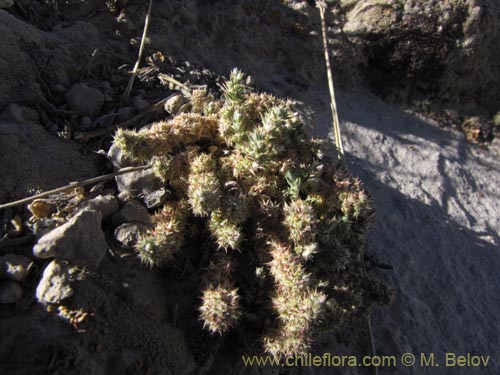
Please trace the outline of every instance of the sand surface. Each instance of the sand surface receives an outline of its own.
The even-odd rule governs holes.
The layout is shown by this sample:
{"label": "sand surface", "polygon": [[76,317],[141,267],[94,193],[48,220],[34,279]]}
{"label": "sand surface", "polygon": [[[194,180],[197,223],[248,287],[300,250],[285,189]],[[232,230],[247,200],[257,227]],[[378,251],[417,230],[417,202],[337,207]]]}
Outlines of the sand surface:
{"label": "sand surface", "polygon": [[[500,374],[500,155],[466,142],[462,133],[440,127],[438,123],[383,101],[364,88],[339,92],[338,102],[348,170],[361,178],[373,196],[377,212],[376,220],[368,236],[366,253],[378,262],[390,265],[392,269],[374,269],[375,273],[395,289],[394,303],[388,308],[376,308],[372,317],[375,344],[378,354],[397,356],[399,365],[394,368],[381,368],[379,374]],[[329,138],[331,129],[329,101],[319,40],[290,33],[289,25],[298,20],[308,27],[317,29],[317,19],[285,8],[281,2],[258,2],[252,5],[248,14],[223,2],[203,2],[185,1],[183,5],[178,2],[158,2],[150,32],[152,49],[226,76],[235,65],[252,76],[257,89],[297,100],[313,135]],[[93,369],[90,373],[101,374],[103,370],[120,373],[133,348],[139,353],[152,347],[174,359],[157,360],[166,374],[173,370],[162,363],[176,363],[187,372],[192,361],[180,344],[178,351],[163,352],[163,348],[173,346],[163,333],[173,330],[165,320],[159,295],[165,297],[162,275],[144,270],[130,260],[137,269],[137,276],[130,281],[143,295],[151,295],[152,311],[160,311],[158,319],[149,311],[134,320],[138,298],[125,305],[121,296],[111,299],[102,291],[103,305],[108,304],[112,328],[105,328],[103,335],[112,343],[110,353],[95,354],[93,347],[74,339],[60,323],[42,313],[27,297],[26,310],[1,325],[2,357],[12,361],[30,374],[40,370],[38,355],[45,361],[51,345],[40,351],[40,336],[49,342],[52,334],[83,364],[72,370]],[[54,31],[40,31],[0,10],[1,28],[18,31],[7,33],[11,53],[0,56],[4,84],[0,86],[1,105],[11,102],[28,105],[40,94],[35,83],[37,74],[25,74],[38,66],[31,57],[51,56],[42,76],[69,87],[77,80],[70,73],[82,54],[88,57],[94,48],[108,49],[110,45],[133,62],[137,52],[125,38],[118,40],[113,36],[115,24],[109,22],[105,13]],[[366,349],[355,340],[348,346],[338,342],[332,334],[322,334],[315,346],[316,353],[366,355]],[[446,369],[444,359],[447,352],[462,355],[469,353],[491,357],[487,368],[454,367]],[[439,368],[403,367],[398,360],[402,353],[434,353]],[[240,364],[229,363],[222,353],[214,362],[209,373],[276,373],[275,369],[243,369]],[[369,369],[291,368],[285,373],[314,374],[369,374]],[[138,25],[133,33],[140,35],[143,16],[132,7],[127,16]],[[274,14],[261,7],[279,8],[284,22],[256,18]],[[123,280],[120,271],[104,275],[118,286]],[[115,345],[122,338],[116,332],[132,337],[133,343],[123,343],[127,350]],[[335,81],[349,81],[350,66],[341,66],[345,73]],[[25,77],[30,89],[13,85]],[[25,44],[39,46],[41,52],[28,48],[16,48]],[[9,364],[6,371],[22,373]],[[63,350],[61,362],[71,357]],[[131,326],[123,326],[116,313]],[[362,328],[355,335],[366,336]],[[109,25],[101,29],[95,25]]]}
{"label": "sand surface", "polygon": [[[367,252],[383,263],[392,265],[394,269],[377,272],[395,288],[395,300],[389,309],[375,309],[372,319],[377,354],[398,356],[405,353],[435,353],[436,362],[444,366],[446,353],[471,354],[490,356],[489,368],[407,368],[403,366],[381,369],[380,374],[498,374],[500,366],[500,239],[498,232],[500,225],[500,163],[496,155],[479,147],[465,143],[463,134],[452,130],[440,128],[437,123],[384,102],[366,91],[353,94],[340,94],[338,102],[342,126],[342,134],[349,170],[362,179],[373,195],[377,212],[376,222],[368,237]],[[313,131],[319,136],[329,133],[329,112],[323,96],[315,102],[310,94],[309,100],[324,108],[323,113],[316,108],[318,127]],[[348,350],[338,348],[344,354],[350,354]]]}

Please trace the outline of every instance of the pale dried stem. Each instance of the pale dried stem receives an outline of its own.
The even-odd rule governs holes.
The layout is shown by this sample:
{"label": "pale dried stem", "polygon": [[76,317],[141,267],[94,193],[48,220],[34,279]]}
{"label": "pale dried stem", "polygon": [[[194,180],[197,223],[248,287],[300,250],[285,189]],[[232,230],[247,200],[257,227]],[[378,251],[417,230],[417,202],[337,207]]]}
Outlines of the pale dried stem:
{"label": "pale dried stem", "polygon": [[339,120],[334,87],[328,46],[327,33],[326,23],[325,18],[325,13],[327,8],[327,4],[323,1],[318,1],[318,6],[320,11],[321,21],[322,34],[326,68],[328,80],[329,89],[331,100],[331,108],[334,130],[335,142],[340,161],[344,162],[344,151],[341,138]]}
{"label": "pale dried stem", "polygon": [[73,189],[90,185],[109,180],[117,176],[133,172],[142,171],[151,168],[151,165],[146,165],[144,166],[131,167],[123,168],[113,173],[112,173],[91,178],[86,180],[74,182],[62,187],[47,191],[25,198],[15,201],[7,203],[0,205],[0,210],[17,206],[29,203],[35,200],[47,197],[54,194],[66,192]]}
{"label": "pale dried stem", "polygon": [[141,40],[138,56],[137,60],[135,64],[130,78],[126,89],[124,95],[125,97],[129,97],[134,83],[135,77],[139,68],[140,62],[142,58],[145,42],[147,38],[147,34],[151,13],[152,8],[153,0],[150,0],[149,3],[148,11],[146,15],[143,33]]}

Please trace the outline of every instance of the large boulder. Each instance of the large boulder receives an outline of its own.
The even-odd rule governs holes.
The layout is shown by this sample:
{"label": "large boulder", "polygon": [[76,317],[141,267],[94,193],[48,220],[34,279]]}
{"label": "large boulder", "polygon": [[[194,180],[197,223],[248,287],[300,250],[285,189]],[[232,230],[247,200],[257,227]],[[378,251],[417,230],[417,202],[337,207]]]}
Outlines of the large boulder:
{"label": "large boulder", "polygon": [[357,48],[360,66],[377,91],[384,90],[383,94],[406,91],[405,95],[432,94],[442,102],[470,104],[476,102],[494,114],[500,109],[500,3],[495,0],[423,0],[418,1],[374,0],[341,0],[346,14],[344,32]]}

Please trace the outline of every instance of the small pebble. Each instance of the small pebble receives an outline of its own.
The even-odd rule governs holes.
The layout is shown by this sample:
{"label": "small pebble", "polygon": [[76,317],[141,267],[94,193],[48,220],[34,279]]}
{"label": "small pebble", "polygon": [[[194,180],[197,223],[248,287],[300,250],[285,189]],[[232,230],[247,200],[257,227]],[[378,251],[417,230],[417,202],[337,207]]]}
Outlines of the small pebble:
{"label": "small pebble", "polygon": [[15,254],[7,254],[4,256],[0,257],[0,278],[7,279],[18,282],[23,282],[27,278],[29,271],[30,266],[32,263],[31,259],[21,255]]}
{"label": "small pebble", "polygon": [[498,155],[500,155],[500,138],[495,138],[492,142],[489,148],[492,152]]}
{"label": "small pebble", "polygon": [[119,108],[116,113],[116,120],[119,122],[123,122],[131,118],[134,114],[134,108],[132,107],[121,107],[123,108]]}
{"label": "small pebble", "polygon": [[84,130],[88,130],[91,128],[92,124],[92,120],[90,117],[86,116],[83,116],[80,121],[80,125],[83,131]]}
{"label": "small pebble", "polygon": [[158,208],[164,204],[164,203],[168,198],[170,196],[169,191],[164,188],[160,188],[160,189],[149,192],[144,193],[143,198],[143,200],[145,204],[149,209]]}
{"label": "small pebble", "polygon": [[45,269],[36,290],[36,296],[39,302],[54,304],[59,303],[63,300],[72,296],[74,292],[70,284],[70,278],[68,269],[66,263],[53,259]]}
{"label": "small pebble", "polygon": [[116,240],[122,244],[127,247],[132,247],[136,244],[141,233],[147,232],[148,227],[143,224],[139,223],[124,223],[116,228],[114,232],[114,236]]}
{"label": "small pebble", "polygon": [[147,225],[152,225],[152,218],[149,212],[144,205],[136,200],[131,200],[124,205],[122,209],[112,216],[113,225],[117,226],[124,223],[133,222],[138,222]]}
{"label": "small pebble", "polygon": [[139,112],[143,111],[149,107],[149,102],[146,100],[138,96],[133,99],[132,104],[136,111],[137,110]]}
{"label": "small pebble", "polygon": [[133,198],[134,200],[134,195],[129,191],[128,190],[124,190],[120,192],[117,197],[120,201],[125,203],[131,201]]}
{"label": "small pebble", "polygon": [[49,216],[56,211],[57,207],[56,202],[48,199],[37,199],[27,206],[27,207],[34,217],[39,218],[44,218]]}
{"label": "small pebble", "polygon": [[65,95],[66,102],[71,110],[78,114],[85,116],[97,116],[101,110],[104,103],[104,96],[100,90],[90,87],[82,82],[73,86]]}
{"label": "small pebble", "polygon": [[107,218],[117,212],[119,208],[119,204],[117,199],[111,194],[104,196],[100,195],[84,203],[83,208],[97,211],[101,213],[103,219]]}

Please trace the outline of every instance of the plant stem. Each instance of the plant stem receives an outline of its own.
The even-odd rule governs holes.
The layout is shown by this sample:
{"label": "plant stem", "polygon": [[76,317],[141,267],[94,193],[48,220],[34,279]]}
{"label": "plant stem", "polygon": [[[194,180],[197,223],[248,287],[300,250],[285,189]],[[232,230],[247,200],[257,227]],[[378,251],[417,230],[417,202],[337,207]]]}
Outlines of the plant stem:
{"label": "plant stem", "polygon": [[85,180],[71,183],[65,186],[61,187],[51,190],[40,193],[36,195],[0,205],[0,210],[21,205],[32,202],[32,201],[50,196],[50,195],[59,193],[67,191],[68,189],[72,189],[89,185],[97,183],[111,179],[117,176],[133,172],[145,170],[151,168],[151,165],[144,165],[146,166],[131,167],[123,168],[113,173],[108,174],[95,177]]}
{"label": "plant stem", "polygon": [[130,78],[124,94],[125,97],[129,97],[131,92],[136,75],[141,61],[148,30],[150,17],[152,8],[153,0],[150,0],[149,3],[148,11],[146,15],[144,28],[140,46],[138,57],[133,69],[132,74]]}
{"label": "plant stem", "polygon": [[336,101],[334,87],[333,82],[333,78],[331,70],[331,66],[329,54],[325,16],[327,6],[326,1],[322,0],[318,2],[318,6],[320,11],[322,32],[323,44],[329,89],[331,100],[331,109],[334,128],[334,133],[336,146],[339,158],[342,163],[344,163],[344,151],[341,138],[339,121]]}

